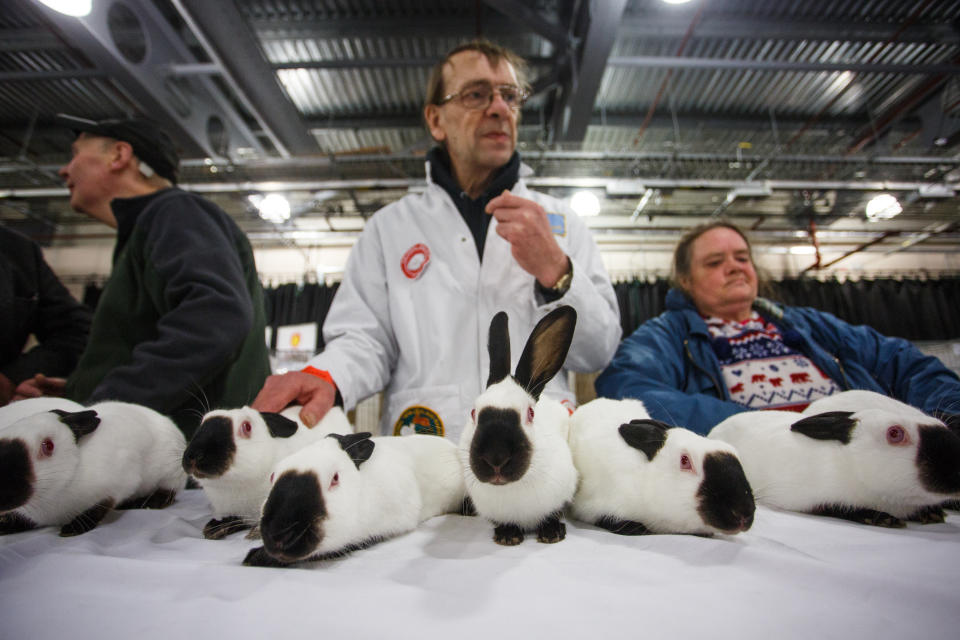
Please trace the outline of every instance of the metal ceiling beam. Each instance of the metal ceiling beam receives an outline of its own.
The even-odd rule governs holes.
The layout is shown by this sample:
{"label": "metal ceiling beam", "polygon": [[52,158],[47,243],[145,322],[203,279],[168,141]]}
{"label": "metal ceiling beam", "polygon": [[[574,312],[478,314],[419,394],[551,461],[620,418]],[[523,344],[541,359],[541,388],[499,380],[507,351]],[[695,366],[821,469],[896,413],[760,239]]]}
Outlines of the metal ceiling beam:
{"label": "metal ceiling beam", "polygon": [[935,74],[960,75],[960,65],[947,63],[904,64],[884,63],[856,63],[852,62],[840,63],[771,61],[749,59],[727,59],[661,56],[615,56],[606,60],[609,67],[627,67],[681,69],[692,69],[779,72],[838,72],[889,73],[918,75]]}
{"label": "metal ceiling beam", "polygon": [[[565,51],[573,46],[573,42],[567,30],[562,26],[553,21],[546,18],[542,13],[531,7],[513,0],[483,0],[486,5],[492,7],[511,20],[523,26],[525,30],[532,31],[554,44],[559,53]],[[622,0],[611,0],[619,3]]]}
{"label": "metal ceiling beam", "polygon": [[[529,149],[522,152],[525,162],[532,163],[545,161],[562,162],[621,162],[631,166],[638,162],[672,162],[681,167],[685,163],[717,163],[721,165],[744,159],[733,153],[678,153],[666,151],[660,152],[543,150]],[[335,156],[321,155],[287,159],[279,158],[256,158],[236,161],[233,165],[250,171],[261,169],[281,170],[310,168],[325,169],[337,165],[392,163],[408,161],[423,162],[423,154],[410,151],[386,154],[372,153]],[[877,166],[917,166],[923,168],[942,168],[944,172],[960,165],[960,158],[935,156],[807,155],[791,154],[777,156],[770,160],[770,164],[838,165],[848,167]],[[14,158],[0,158],[0,174],[16,172],[43,171],[55,172],[61,164],[25,163]],[[909,189],[913,182],[892,181],[888,182],[870,181],[867,189]],[[204,158],[186,158],[181,161],[181,167],[204,167],[209,164]],[[556,180],[594,180],[589,178],[557,177]],[[838,184],[834,181],[820,181],[821,185]],[[607,181],[618,178],[603,178],[596,180]],[[743,184],[742,178],[735,183]],[[646,177],[635,179],[646,181]],[[532,178],[539,181],[545,178]],[[923,184],[939,184],[928,182]]]}
{"label": "metal ceiling beam", "polygon": [[[358,179],[240,181],[183,183],[182,188],[199,193],[231,193],[289,191],[392,189],[422,188],[425,184],[425,178],[364,178]],[[762,182],[773,191],[810,191],[843,190],[859,192],[876,191],[900,191],[909,192],[930,187],[930,182],[909,181],[775,180],[766,180]],[[638,189],[698,189],[727,191],[738,188],[746,188],[758,184],[735,180],[697,179],[679,179],[646,177],[628,181],[638,183]],[[606,188],[613,186],[614,191],[618,191],[617,183],[626,181],[618,178],[593,178],[562,176],[531,177],[524,179],[528,186],[548,188],[553,187]],[[67,197],[70,191],[59,186],[50,188],[0,189],[0,198],[40,198]]]}
{"label": "metal ceiling beam", "polygon": [[104,71],[99,69],[71,69],[28,71],[12,71],[0,72],[0,82],[42,82],[55,80],[70,79],[106,78],[108,74]]}
{"label": "metal ceiling beam", "polygon": [[[307,20],[295,20],[279,18],[250,18],[248,23],[262,41],[313,40],[360,38],[384,38],[394,34],[398,35],[417,33],[441,34],[446,38],[473,39],[476,35],[476,28],[471,19],[461,16],[439,18],[418,16],[399,16],[381,17],[371,16],[362,18],[327,18]],[[529,27],[508,17],[497,14],[485,13],[483,20],[484,33],[488,36],[529,34]]]}
{"label": "metal ceiling beam", "polygon": [[4,53],[13,52],[24,53],[22,52],[62,50],[67,46],[49,30],[38,27],[30,27],[28,28],[8,28],[0,29],[0,52]]}
{"label": "metal ceiling beam", "polygon": [[594,106],[601,81],[616,37],[617,27],[622,17],[626,4],[626,0],[589,0],[586,6],[586,18],[588,22],[576,63],[575,85],[573,91],[562,106],[562,128],[557,133],[557,140],[565,142],[582,142],[593,113]]}
{"label": "metal ceiling beam", "polygon": [[236,86],[238,95],[244,96],[251,106],[252,112],[265,131],[269,132],[279,153],[283,156],[288,154],[299,155],[320,152],[316,141],[309,133],[301,115],[288,98],[276,75],[261,53],[255,36],[242,17],[233,1],[211,2],[207,0],[173,0],[174,5],[188,24],[195,26],[194,30],[216,63],[223,67],[230,82]]}
{"label": "metal ceiling beam", "polygon": [[[95,2],[90,14],[81,18],[70,17],[38,4],[37,9],[72,48],[80,52],[100,70],[106,73],[117,87],[134,101],[143,113],[163,126],[190,156],[204,155],[216,158],[241,157],[249,150],[262,154],[262,145],[227,98],[210,79],[200,77],[177,79],[166,77],[162,68],[172,63],[196,62],[195,58],[150,0],[128,0],[124,3]],[[142,35],[142,39],[116,41],[113,34],[117,31],[125,36],[132,31]],[[110,14],[124,19],[110,21]],[[210,132],[219,132],[219,136],[211,136]]]}
{"label": "metal ceiling beam", "polygon": [[[938,43],[946,45],[960,44],[960,32],[953,24],[913,24],[906,27],[896,23],[846,23],[839,21],[806,20],[793,17],[788,20],[776,18],[710,15],[697,27],[696,38],[725,39],[760,39],[853,42],[885,42],[896,36],[899,43]],[[385,33],[408,33],[417,32],[442,33],[446,36],[468,38],[475,36],[475,27],[470,21],[458,16],[440,18],[391,16],[356,19],[334,18],[297,22],[285,19],[255,18],[248,21],[262,40],[315,39],[336,39],[362,37],[383,37]],[[683,38],[689,23],[689,15],[634,16],[622,17],[617,29],[617,36],[642,40]],[[485,33],[497,35],[515,35],[528,32],[524,24],[504,16],[487,13],[483,21]]]}
{"label": "metal ceiling beam", "polygon": [[[905,27],[897,22],[855,23],[839,21],[799,19],[792,15],[790,19],[738,16],[725,16],[721,14],[712,14],[704,18],[696,29],[696,38],[701,39],[793,40],[851,42],[886,42],[896,37],[897,42],[953,45],[960,44],[960,31],[954,24],[912,24]],[[649,41],[653,39],[679,39],[683,37],[689,22],[689,16],[645,16],[625,16],[618,29],[618,36]]]}
{"label": "metal ceiling beam", "polygon": [[[405,113],[386,115],[340,115],[329,117],[314,117],[307,119],[306,124],[310,130],[422,127],[422,114],[416,110]],[[749,116],[685,113],[678,113],[675,121],[681,132],[704,128],[724,130],[748,130],[754,132],[758,130],[758,117]],[[601,126],[637,128],[644,119],[644,113],[626,113],[594,112],[589,122],[589,126]],[[855,130],[863,125],[863,118],[835,118],[820,123],[817,129],[832,129]],[[806,124],[806,118],[778,118],[776,123],[782,134]],[[649,126],[653,128],[666,128],[673,129],[675,122],[671,115],[654,115]],[[521,125],[538,122],[539,110],[528,109],[523,112]],[[919,125],[919,119],[909,116],[909,122]]]}
{"label": "metal ceiling beam", "polygon": [[[410,57],[368,58],[334,59],[293,62],[271,63],[270,68],[274,70],[307,69],[341,69],[399,67],[431,67],[441,60],[442,56],[436,57]],[[554,59],[540,56],[524,57],[529,66],[540,66],[552,64]]]}

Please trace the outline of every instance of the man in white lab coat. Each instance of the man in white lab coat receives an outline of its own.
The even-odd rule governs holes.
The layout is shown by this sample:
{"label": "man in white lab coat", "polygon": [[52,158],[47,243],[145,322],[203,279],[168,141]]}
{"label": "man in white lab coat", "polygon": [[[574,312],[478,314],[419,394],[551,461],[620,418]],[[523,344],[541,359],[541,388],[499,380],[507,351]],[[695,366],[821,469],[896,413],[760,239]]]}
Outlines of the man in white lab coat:
{"label": "man in white lab coat", "polygon": [[425,123],[440,146],[428,155],[426,192],[408,195],[372,216],[350,255],[343,280],[323,326],[326,347],[302,371],[269,377],[253,407],[275,412],[293,401],[304,405],[300,418],[312,425],[339,399],[347,409],[371,394],[383,390],[382,434],[432,433],[458,439],[477,395],[482,391],[488,377],[487,334],[491,318],[500,310],[507,310],[514,366],[533,327],[542,316],[559,305],[569,304],[579,312],[575,334],[563,370],[546,386],[545,393],[573,407],[574,398],[565,371],[599,371],[610,361],[621,336],[618,307],[613,289],[589,230],[563,201],[526,189],[520,174],[525,170],[516,151],[518,114],[527,94],[523,61],[511,52],[485,41],[475,41],[454,49],[431,75],[424,112]]}

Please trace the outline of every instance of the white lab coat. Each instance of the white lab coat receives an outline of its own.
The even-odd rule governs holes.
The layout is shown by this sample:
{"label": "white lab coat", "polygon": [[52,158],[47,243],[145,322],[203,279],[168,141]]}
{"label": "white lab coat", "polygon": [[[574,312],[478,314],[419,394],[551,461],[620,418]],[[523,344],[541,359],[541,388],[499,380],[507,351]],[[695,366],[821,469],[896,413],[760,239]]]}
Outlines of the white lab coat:
{"label": "white lab coat", "polygon": [[[496,233],[497,219],[491,219],[481,263],[472,235],[446,190],[431,182],[427,166],[428,187],[423,194],[409,194],[372,215],[349,257],[344,278],[322,327],[326,346],[308,365],[328,371],[340,390],[346,410],[378,391],[384,390],[380,428],[384,435],[408,433],[413,427],[398,428],[398,419],[411,407],[424,407],[442,423],[442,434],[457,442],[477,396],[484,389],[488,375],[487,335],[491,319],[500,309],[508,312],[512,362],[515,367],[531,330],[541,317],[557,306],[571,304],[578,312],[576,332],[563,370],[546,386],[545,393],[573,407],[574,395],[569,388],[566,371],[593,372],[608,365],[621,337],[618,303],[594,241],[585,224],[561,200],[528,190],[520,179],[510,192],[537,202],[549,213],[561,213],[566,223],[556,238],[573,263],[573,280],[567,293],[557,301],[544,305],[535,290],[535,278],[520,267],[512,257],[510,244]],[[429,252],[429,260],[417,275],[425,257],[424,246]]]}

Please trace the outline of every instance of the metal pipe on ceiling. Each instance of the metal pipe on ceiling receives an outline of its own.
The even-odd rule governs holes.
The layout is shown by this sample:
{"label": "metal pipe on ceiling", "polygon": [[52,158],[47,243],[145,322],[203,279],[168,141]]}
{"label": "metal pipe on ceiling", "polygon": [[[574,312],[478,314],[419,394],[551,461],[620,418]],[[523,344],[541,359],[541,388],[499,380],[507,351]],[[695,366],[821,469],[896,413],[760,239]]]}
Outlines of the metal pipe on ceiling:
{"label": "metal pipe on ceiling", "polygon": [[[199,193],[230,193],[261,192],[366,189],[416,189],[425,187],[425,180],[417,178],[379,178],[375,179],[254,181],[208,183],[200,182],[179,184],[181,188]],[[856,181],[768,180],[763,183],[774,191],[819,190],[876,191],[916,191],[932,186],[927,182],[874,181]],[[752,184],[733,180],[644,178],[644,188],[727,190],[746,187]],[[536,187],[605,188],[618,179],[604,178],[555,177],[532,178],[524,180],[529,186]],[[65,187],[46,187],[42,188],[12,188],[0,189],[0,198],[47,198],[66,197],[70,194]]]}
{"label": "metal pipe on ceiling", "polygon": [[730,58],[726,59],[660,56],[614,56],[607,59],[608,66],[678,69],[752,71],[775,72],[840,72],[885,73],[919,75],[937,74],[954,75],[960,74],[960,65],[949,63],[902,64],[890,63],[840,63],[773,61]]}

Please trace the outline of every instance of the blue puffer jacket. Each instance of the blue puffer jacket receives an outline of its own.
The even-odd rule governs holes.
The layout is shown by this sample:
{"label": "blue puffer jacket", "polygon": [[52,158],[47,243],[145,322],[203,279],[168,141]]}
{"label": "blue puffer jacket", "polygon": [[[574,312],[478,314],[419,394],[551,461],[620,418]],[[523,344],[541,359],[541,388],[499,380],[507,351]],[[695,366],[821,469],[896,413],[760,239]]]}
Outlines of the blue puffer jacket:
{"label": "blue puffer jacket", "polygon": [[[641,399],[653,418],[704,434],[723,419],[747,409],[731,400],[705,323],[687,296],[679,289],[670,289],[666,299],[667,311],[647,321],[621,343],[611,363],[596,380],[596,392],[601,397]],[[937,359],[923,354],[907,340],[884,336],[868,326],[853,326],[828,313],[805,307],[782,307],[759,297],[753,306],[762,316],[779,327],[787,344],[803,353],[843,389],[867,389],[887,394],[931,414],[956,413],[960,404],[960,379]]]}

